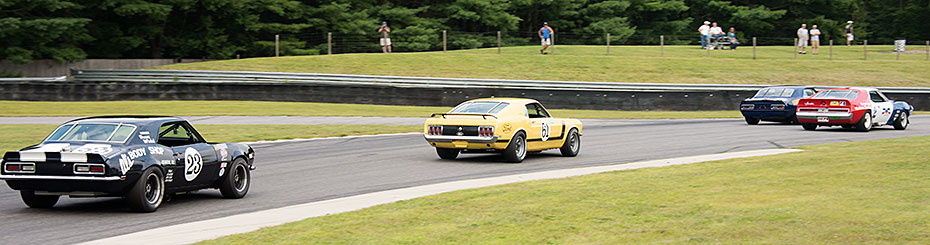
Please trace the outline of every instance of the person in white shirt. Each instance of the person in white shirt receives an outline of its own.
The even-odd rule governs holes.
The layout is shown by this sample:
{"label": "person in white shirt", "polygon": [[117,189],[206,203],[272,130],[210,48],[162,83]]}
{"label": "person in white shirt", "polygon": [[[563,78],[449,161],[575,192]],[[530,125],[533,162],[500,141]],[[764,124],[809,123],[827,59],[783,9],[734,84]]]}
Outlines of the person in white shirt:
{"label": "person in white shirt", "polygon": [[717,22],[713,22],[710,31],[711,36],[715,38],[718,37],[725,36],[725,34],[722,30],[722,28],[718,26]]}
{"label": "person in white shirt", "polygon": [[700,38],[701,46],[702,49],[706,49],[708,44],[709,39],[710,29],[709,24],[711,23],[708,21],[704,21],[702,26],[698,28],[698,30],[701,36]]}
{"label": "person in white shirt", "polygon": [[818,25],[814,24],[816,25],[812,25],[812,29],[809,32],[811,40],[812,53],[816,55],[820,46],[820,40],[821,32],[818,28]]}
{"label": "person in white shirt", "polygon": [[806,54],[806,48],[808,44],[809,34],[808,28],[807,30],[806,28],[806,24],[801,24],[801,27],[798,29],[797,34],[798,39],[797,40],[797,45],[799,48],[799,54]]}

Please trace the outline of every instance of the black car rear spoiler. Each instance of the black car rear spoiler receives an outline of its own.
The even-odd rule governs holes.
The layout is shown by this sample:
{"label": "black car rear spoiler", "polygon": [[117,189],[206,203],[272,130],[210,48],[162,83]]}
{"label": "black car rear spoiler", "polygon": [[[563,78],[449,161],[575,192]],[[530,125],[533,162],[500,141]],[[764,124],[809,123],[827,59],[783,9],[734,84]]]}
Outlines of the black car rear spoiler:
{"label": "black car rear spoiler", "polygon": [[470,116],[481,116],[485,119],[487,119],[487,116],[494,117],[492,118],[498,119],[495,115],[486,113],[434,113],[429,117],[434,117],[438,115],[442,116],[444,119],[446,115],[452,115],[459,116],[457,115]]}

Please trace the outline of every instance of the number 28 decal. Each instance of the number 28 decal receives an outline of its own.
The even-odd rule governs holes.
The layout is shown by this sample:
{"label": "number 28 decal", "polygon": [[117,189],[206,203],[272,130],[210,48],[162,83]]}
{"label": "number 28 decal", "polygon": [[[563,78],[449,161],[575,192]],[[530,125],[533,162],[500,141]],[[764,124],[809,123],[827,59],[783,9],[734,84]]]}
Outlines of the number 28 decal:
{"label": "number 28 decal", "polygon": [[198,176],[202,169],[203,164],[201,155],[195,148],[187,147],[184,154],[185,158],[185,179],[189,182],[195,180]]}
{"label": "number 28 decal", "polygon": [[548,123],[544,122],[542,122],[541,125],[541,140],[543,141],[547,141],[550,135],[550,127]]}

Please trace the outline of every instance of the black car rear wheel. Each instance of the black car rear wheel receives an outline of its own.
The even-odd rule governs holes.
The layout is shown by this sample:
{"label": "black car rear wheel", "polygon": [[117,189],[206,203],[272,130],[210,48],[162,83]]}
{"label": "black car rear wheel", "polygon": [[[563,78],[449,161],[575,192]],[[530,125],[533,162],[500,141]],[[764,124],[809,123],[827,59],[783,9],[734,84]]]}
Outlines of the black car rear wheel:
{"label": "black car rear wheel", "polygon": [[815,130],[818,126],[817,124],[803,123],[802,126],[805,130]]}
{"label": "black car rear wheel", "polygon": [[244,197],[247,194],[250,187],[250,170],[246,163],[246,161],[241,158],[237,158],[227,169],[229,170],[220,187],[221,194],[226,198],[235,199]]}
{"label": "black car rear wheel", "polygon": [[57,202],[61,196],[55,195],[36,195],[33,190],[21,190],[21,196],[23,201],[28,207],[33,208],[39,208],[44,209],[53,207]]}
{"label": "black car rear wheel", "polygon": [[163,201],[165,193],[164,194],[165,187],[164,176],[159,168],[155,167],[151,167],[146,170],[143,173],[132,188],[126,197],[129,207],[136,212],[152,212],[156,211]]}
{"label": "black car rear wheel", "polygon": [[759,118],[745,117],[745,121],[750,125],[757,125],[760,121],[760,119]]}
{"label": "black car rear wheel", "polygon": [[460,152],[461,151],[456,149],[436,148],[437,153],[440,158],[442,159],[451,160],[455,159]]}

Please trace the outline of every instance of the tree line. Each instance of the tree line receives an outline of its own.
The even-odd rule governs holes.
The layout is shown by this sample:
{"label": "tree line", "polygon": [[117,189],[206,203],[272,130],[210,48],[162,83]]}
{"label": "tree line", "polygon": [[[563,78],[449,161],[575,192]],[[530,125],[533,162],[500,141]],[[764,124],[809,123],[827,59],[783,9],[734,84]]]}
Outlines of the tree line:
{"label": "tree line", "polygon": [[[0,0],[0,59],[24,64],[36,58],[71,61],[89,58],[196,58],[219,59],[267,55],[275,34],[339,33],[345,35],[373,35],[382,19],[390,22],[393,37],[404,37],[403,51],[435,50],[442,30],[472,33],[503,31],[506,35],[535,32],[545,20],[559,32],[587,34],[601,38],[604,33],[611,33],[611,43],[623,44],[633,36],[668,36],[666,43],[695,43],[698,38],[696,29],[706,20],[719,22],[722,27],[736,27],[740,37],[792,37],[801,23],[818,24],[828,39],[841,39],[845,22],[854,19],[857,39],[889,40],[900,37],[916,40],[930,40],[930,0],[606,0],[446,0],[430,1],[408,0],[338,0],[334,1],[294,0]],[[285,40],[286,54],[316,54],[322,47],[292,38]],[[475,47],[491,41],[479,34],[461,36],[451,44],[461,47]]]}

